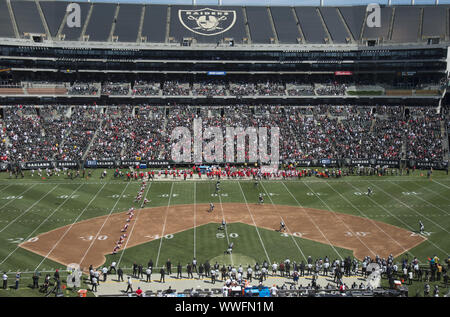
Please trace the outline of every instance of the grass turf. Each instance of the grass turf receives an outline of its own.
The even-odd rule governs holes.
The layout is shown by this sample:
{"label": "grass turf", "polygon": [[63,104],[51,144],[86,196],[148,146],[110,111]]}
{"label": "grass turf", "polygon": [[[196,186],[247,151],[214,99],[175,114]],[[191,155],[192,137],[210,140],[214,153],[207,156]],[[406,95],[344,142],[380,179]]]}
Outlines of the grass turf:
{"label": "grass turf", "polygon": [[[405,256],[417,256],[422,263],[426,263],[427,257],[438,255],[442,261],[449,256],[450,202],[450,179],[444,172],[434,171],[432,181],[421,175],[419,170],[413,176],[351,176],[339,179],[327,179],[309,178],[281,181],[264,181],[257,187],[250,181],[232,181],[222,180],[220,195],[215,194],[215,181],[181,181],[153,182],[148,192],[151,202],[147,207],[214,202],[217,208],[221,202],[257,203],[259,193],[266,195],[265,203],[308,207],[335,211],[370,218],[404,228],[411,231],[418,231],[418,220],[423,221],[428,240],[395,259],[399,261]],[[36,270],[53,270],[61,265],[18,247],[19,243],[31,239],[44,232],[78,221],[127,210],[130,206],[139,207],[133,200],[140,187],[140,182],[114,178],[110,169],[106,179],[100,179],[100,170],[96,170],[90,179],[68,179],[64,176],[42,179],[25,172],[25,178],[12,179],[5,173],[0,174],[0,265],[0,271],[29,272]],[[335,258],[339,255],[330,246],[296,237],[297,244],[278,233],[263,229],[256,231],[254,227],[243,224],[231,224],[228,228],[228,238],[224,232],[218,232],[217,225],[210,224],[188,230],[170,237],[127,249],[121,258],[121,266],[130,266],[134,261],[144,264],[151,258],[161,266],[170,258],[174,266],[179,262],[184,266],[195,256],[199,261],[220,259],[227,260],[223,253],[229,241],[235,241],[234,260],[230,257],[227,264],[246,265],[243,261],[281,260],[287,257],[300,262],[303,258],[299,247],[306,256]],[[351,255],[349,251],[336,248],[341,256]],[[375,192],[370,198],[365,195],[369,186]],[[418,283],[418,289],[422,290],[424,284]]]}

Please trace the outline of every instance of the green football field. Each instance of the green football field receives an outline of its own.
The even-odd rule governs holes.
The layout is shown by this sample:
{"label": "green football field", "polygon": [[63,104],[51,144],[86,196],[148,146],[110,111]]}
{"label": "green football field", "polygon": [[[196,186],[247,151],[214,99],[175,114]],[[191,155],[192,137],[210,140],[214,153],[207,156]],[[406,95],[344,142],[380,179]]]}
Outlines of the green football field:
{"label": "green football field", "polygon": [[[152,182],[145,194],[152,200],[146,207],[170,206],[184,204],[208,204],[213,201],[216,206],[216,212],[220,212],[219,205],[229,203],[256,204],[260,192],[265,196],[265,205],[285,205],[306,207],[344,213],[384,222],[417,233],[419,219],[424,223],[427,240],[396,258],[399,263],[404,256],[418,257],[422,264],[427,265],[427,258],[436,255],[443,261],[450,255],[450,179],[444,172],[434,171],[431,181],[417,171],[413,176],[351,176],[338,179],[326,179],[311,177],[301,179],[264,181],[257,187],[250,180],[222,180],[220,194],[215,194],[215,180],[189,181],[175,181],[169,180]],[[140,207],[134,200],[142,182],[113,178],[111,169],[106,179],[100,179],[100,171],[94,171],[90,180],[77,178],[72,180],[62,176],[43,179],[26,173],[24,178],[11,178],[5,173],[0,174],[0,271],[9,272],[12,285],[15,271],[22,271],[24,279],[29,278],[34,271],[51,272],[65,266],[21,248],[17,244],[27,241],[34,241],[38,235],[60,227],[91,218],[125,211],[132,207]],[[354,255],[352,251],[302,238],[301,233],[286,234],[241,223],[230,223],[225,231],[217,231],[218,224],[195,225],[195,219],[188,230],[174,234],[165,234],[162,227],[159,239],[123,250],[116,254],[107,256],[106,266],[114,260],[122,267],[130,268],[134,262],[146,265],[150,258],[156,266],[163,266],[169,258],[174,266],[179,262],[185,267],[194,257],[200,262],[208,261],[228,265],[247,265],[266,260],[270,263],[288,258],[296,262],[305,261],[307,256],[335,259]],[[234,242],[233,255],[225,255],[224,251],[230,242]],[[374,190],[370,198],[366,194],[368,186]],[[244,208],[241,213],[250,212]]]}

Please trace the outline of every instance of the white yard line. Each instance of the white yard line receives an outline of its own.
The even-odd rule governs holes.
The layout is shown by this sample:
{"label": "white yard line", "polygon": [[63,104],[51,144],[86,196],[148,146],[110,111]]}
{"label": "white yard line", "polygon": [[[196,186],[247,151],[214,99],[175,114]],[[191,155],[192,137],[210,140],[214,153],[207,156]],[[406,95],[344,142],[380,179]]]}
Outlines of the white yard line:
{"label": "white yard line", "polygon": [[[358,235],[347,225],[345,221],[344,222],[340,216],[338,216],[338,213],[334,212],[324,200],[318,195],[316,195],[325,207],[332,213],[335,218],[339,219],[340,222],[347,228],[348,232],[351,232],[353,236],[357,238],[362,245],[367,248],[367,250],[373,254],[374,256],[378,255],[365,243],[364,243]],[[313,189],[310,186],[306,184],[306,185],[310,191],[314,194],[315,193]],[[326,184],[331,187],[328,183],[327,181]],[[339,192],[338,194],[342,197],[342,196]]]}
{"label": "white yard line", "polygon": [[47,254],[44,258],[37,266],[35,269],[35,271],[37,270],[48,257],[59,244],[62,240],[69,232],[72,228],[78,221],[79,219],[84,213],[91,204],[97,197],[98,195],[103,189],[106,184],[103,184],[103,185],[97,192],[94,197],[93,197],[82,211],[72,223],[66,230],[56,243],[54,244],[52,248]]}
{"label": "white yard line", "polygon": [[[282,220],[286,226],[287,229],[290,234],[293,241],[296,246],[305,260],[306,262],[307,260],[307,259],[294,237],[294,236],[288,226],[287,223],[279,213],[277,212]],[[275,205],[270,195],[263,185],[263,181],[260,181],[259,184],[261,184],[262,187],[265,192],[269,198],[273,207],[274,207],[274,210],[277,210]]]}
{"label": "white yard line", "polygon": [[446,197],[437,192],[430,189],[425,186],[421,186],[415,182],[412,182],[412,183],[420,186],[420,190],[421,189],[424,189],[428,191],[429,192],[433,193],[438,196],[449,202],[450,202],[450,199],[449,199]]}
{"label": "white yard line", "polygon": [[410,253],[413,257],[414,255],[410,252],[404,247],[396,240],[392,237],[379,226],[378,225],[376,222],[365,214],[358,208],[348,199],[339,192],[332,187],[328,182],[327,185],[331,188],[337,193],[355,209],[363,216],[366,218],[376,227],[382,232],[390,239],[396,244],[400,247],[405,251]]}
{"label": "white yard line", "polygon": [[21,217],[27,213],[37,204],[49,194],[55,189],[59,186],[57,185],[54,187],[44,195],[38,200],[35,202],[23,212],[18,216],[7,224],[5,227],[0,230],[0,234],[2,232],[8,227],[15,222]]}
{"label": "white yard line", "polygon": [[[393,217],[398,220],[402,223],[407,227],[410,228],[414,233],[414,228],[413,228],[408,224],[403,221],[397,216],[393,214],[387,209],[369,196],[367,197],[378,206],[384,210],[388,213]],[[444,253],[448,253],[447,252],[443,250],[437,245],[428,239],[424,240],[428,242],[436,248]],[[349,183],[352,187],[358,190],[359,190],[358,188],[353,185]]]}
{"label": "white yard line", "polygon": [[12,186],[14,184],[10,184],[4,187],[5,188],[0,189],[0,193],[1,192],[6,189]]}
{"label": "white yard line", "polygon": [[[418,195],[412,195],[412,197],[419,199],[439,210],[444,212],[447,216],[448,215],[450,214],[445,210],[433,204],[427,200],[423,198],[422,198]],[[409,190],[399,185],[392,182],[389,182],[399,187],[404,190],[409,191]],[[423,186],[422,188],[424,188]]]}
{"label": "white yard line", "polygon": [[173,191],[174,183],[173,181],[172,183],[168,201],[168,205],[167,205],[165,217],[163,225],[162,233],[160,237],[160,243],[159,247],[156,261],[155,265],[157,268],[159,259],[162,243],[164,238],[164,234],[167,220],[168,212],[169,214],[169,209]]}
{"label": "white yard line", "polygon": [[109,213],[107,217],[98,231],[90,244],[88,248],[79,262],[80,266],[84,260],[89,251],[93,245],[96,241],[101,231],[106,223],[113,212],[118,203],[121,199],[124,193],[128,187],[131,183],[129,181],[119,196],[117,200]]}
{"label": "white yard line", "polygon": [[448,233],[450,233],[448,230],[441,226],[437,223],[428,218],[424,215],[418,212],[411,207],[405,203],[398,199],[394,196],[388,193],[379,187],[375,185],[369,182],[369,184],[372,184],[372,186],[374,186],[378,188],[383,192],[403,205],[414,212],[422,217],[435,225],[444,231]]}
{"label": "white yard line", "polygon": [[[227,242],[227,248],[230,244],[230,242],[227,227],[228,226],[227,222],[225,218],[223,206],[221,198],[220,190],[218,194],[219,200],[219,201],[222,213],[222,219],[226,221],[225,222],[226,224],[224,229],[225,231]],[[232,252],[231,251],[230,256],[232,266],[234,266],[234,264]]]}
{"label": "white yard line", "polygon": [[194,252],[194,258],[196,258],[196,183],[194,182],[194,216],[193,234],[194,236],[194,249],[193,254]]}
{"label": "white yard line", "polygon": [[304,207],[300,204],[296,198],[287,187],[284,183],[283,181],[282,183],[283,185],[290,195],[291,195],[298,205],[303,211],[307,216],[316,228],[328,243],[328,244],[335,252],[339,257],[342,261],[343,257],[341,255],[330,241],[322,231],[319,226],[315,223],[311,216],[306,212],[305,207]]}
{"label": "white yard line", "polygon": [[[133,233],[133,231],[138,220],[139,215],[141,211],[140,209],[138,213],[137,211],[137,214],[132,226],[130,233],[126,240],[126,242],[120,256],[116,266],[119,267],[121,261],[126,250],[128,243],[130,240]],[[146,192],[143,198],[142,197],[143,201],[140,208],[142,209],[144,206],[144,201],[146,198],[151,187],[152,183],[151,181],[150,184],[149,184]]]}
{"label": "white yard line", "polygon": [[448,186],[436,181],[437,180],[432,179],[432,182],[434,182],[448,189],[450,189],[450,186]]}
{"label": "white yard line", "polygon": [[[56,208],[54,210],[50,215],[39,224],[39,226],[34,229],[24,240],[26,241],[31,238],[36,231],[45,223],[46,223],[48,219],[56,213],[60,208],[62,206],[70,199],[73,194],[77,192],[79,188],[83,186],[83,184],[79,186]],[[21,246],[18,245],[1,263],[0,261],[0,265],[4,263],[17,249]],[[45,197],[58,186],[55,186],[52,190],[42,197],[39,201],[43,199]],[[4,230],[3,228],[2,231]]]}
{"label": "white yard line", "polygon": [[262,240],[262,238],[259,232],[258,228],[251,212],[249,206],[242,188],[239,181],[238,180],[238,184],[245,201],[248,211],[252,220],[257,233],[260,240],[262,246],[266,255],[268,261],[270,265],[272,264],[264,244]]}
{"label": "white yard line", "polygon": [[7,206],[8,205],[12,202],[16,200],[19,197],[23,195],[34,187],[36,185],[34,185],[30,187],[21,193],[15,196],[15,198],[8,201],[7,203],[0,207],[0,210]]}

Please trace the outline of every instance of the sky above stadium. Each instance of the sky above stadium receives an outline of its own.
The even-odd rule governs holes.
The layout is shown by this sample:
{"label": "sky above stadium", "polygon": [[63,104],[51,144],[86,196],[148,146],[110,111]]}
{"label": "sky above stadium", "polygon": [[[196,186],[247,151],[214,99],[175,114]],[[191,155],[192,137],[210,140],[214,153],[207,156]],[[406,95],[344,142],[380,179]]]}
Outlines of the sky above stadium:
{"label": "sky above stadium", "polygon": [[[189,5],[193,4],[200,5],[216,5],[220,4],[224,6],[230,5],[267,5],[274,6],[278,5],[289,6],[320,6],[322,0],[76,0],[79,2],[103,2],[126,3],[137,3],[160,4],[176,4]],[[440,4],[450,4],[450,0],[374,0],[323,0],[323,6],[362,5],[366,5],[370,3],[376,3],[388,5],[390,1],[390,5],[411,5],[413,3],[417,5],[433,5],[437,3]]]}

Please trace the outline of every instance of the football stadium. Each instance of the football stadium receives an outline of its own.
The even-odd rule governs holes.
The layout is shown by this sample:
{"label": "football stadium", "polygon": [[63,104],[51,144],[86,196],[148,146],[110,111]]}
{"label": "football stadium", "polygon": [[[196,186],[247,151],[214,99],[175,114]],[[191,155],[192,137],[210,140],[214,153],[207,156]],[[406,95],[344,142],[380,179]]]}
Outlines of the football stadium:
{"label": "football stadium", "polygon": [[0,0],[0,251],[1,297],[445,297],[449,296],[450,240],[450,179],[448,175],[450,116],[448,95],[450,60],[450,0],[393,0],[371,1],[299,0],[266,1],[208,0],[112,1]]}

